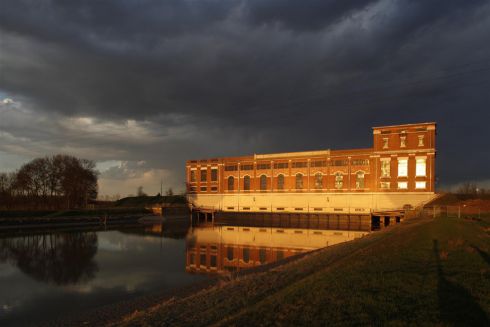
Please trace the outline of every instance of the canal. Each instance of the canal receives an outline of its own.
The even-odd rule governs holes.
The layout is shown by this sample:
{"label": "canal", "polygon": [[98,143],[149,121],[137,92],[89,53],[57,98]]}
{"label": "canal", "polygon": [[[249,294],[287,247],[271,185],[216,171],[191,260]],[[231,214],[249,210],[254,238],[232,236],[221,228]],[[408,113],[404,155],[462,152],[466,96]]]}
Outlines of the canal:
{"label": "canal", "polygon": [[268,221],[263,219],[257,220],[249,219],[245,220],[225,219],[210,224],[204,223],[191,227],[186,219],[170,219],[166,222],[155,224],[139,224],[110,229],[98,228],[0,232],[0,326],[8,326],[33,324],[74,315],[112,303],[158,292],[170,292],[208,278],[272,263],[291,256],[365,236],[368,231],[352,229],[348,226],[332,229],[319,226],[282,224],[272,220]]}

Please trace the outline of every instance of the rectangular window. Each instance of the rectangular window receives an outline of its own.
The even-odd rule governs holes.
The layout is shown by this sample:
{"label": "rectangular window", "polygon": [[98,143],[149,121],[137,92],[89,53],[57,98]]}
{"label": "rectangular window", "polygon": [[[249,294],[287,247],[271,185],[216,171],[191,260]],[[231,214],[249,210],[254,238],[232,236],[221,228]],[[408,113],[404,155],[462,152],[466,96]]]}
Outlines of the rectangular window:
{"label": "rectangular window", "polygon": [[357,172],[356,175],[356,189],[364,189],[365,186],[363,185],[365,184],[364,181],[365,180],[364,176],[364,172]]}
{"label": "rectangular window", "polygon": [[196,182],[196,170],[191,170],[190,173],[190,182]]}
{"label": "rectangular window", "polygon": [[200,191],[202,192],[206,192],[207,191],[207,187],[203,186],[204,187],[200,187]]}
{"label": "rectangular window", "polygon": [[211,169],[211,181],[216,182],[218,179],[218,169]]}
{"label": "rectangular window", "polygon": [[195,265],[195,254],[193,253],[191,253],[189,259],[190,265]]}
{"label": "rectangular window", "polygon": [[398,182],[398,189],[407,189],[408,187],[408,183],[406,182]]}
{"label": "rectangular window", "polygon": [[369,164],[369,159],[355,159],[351,161],[351,165],[354,166],[368,166]]}
{"label": "rectangular window", "polygon": [[318,161],[312,161],[310,164],[311,167],[325,167],[327,166],[327,162],[325,160],[322,160]]}
{"label": "rectangular window", "polygon": [[205,266],[206,266],[206,254],[201,254],[200,257],[200,265]]}
{"label": "rectangular window", "polygon": [[380,184],[380,188],[383,189],[390,189],[390,182],[381,182]]}
{"label": "rectangular window", "polygon": [[418,189],[426,189],[426,181],[417,181],[415,186],[417,190]]}
{"label": "rectangular window", "polygon": [[383,158],[385,159],[381,159],[381,177],[390,177],[390,163],[391,159],[387,158]]}
{"label": "rectangular window", "polygon": [[416,176],[426,176],[426,158],[416,158]]}
{"label": "rectangular window", "polygon": [[213,192],[217,192],[218,190],[218,188],[214,186],[215,187],[211,187],[211,191]]}
{"label": "rectangular window", "polygon": [[406,147],[406,136],[400,136],[400,147],[402,148]]}
{"label": "rectangular window", "polygon": [[257,170],[264,170],[271,169],[271,164],[267,163],[260,163],[262,164],[257,164]]}
{"label": "rectangular window", "polygon": [[243,164],[245,165],[241,165],[240,168],[243,171],[253,170],[253,164]]}
{"label": "rectangular window", "polygon": [[331,162],[331,166],[348,166],[348,160],[334,160],[332,161]]}
{"label": "rectangular window", "polygon": [[207,180],[207,171],[208,170],[204,169],[200,171],[200,181],[202,182],[206,182]]}
{"label": "rectangular window", "polygon": [[398,177],[407,177],[408,175],[408,159],[404,158],[403,159],[399,158],[398,161]]}
{"label": "rectangular window", "polygon": [[287,169],[289,166],[287,162],[284,162],[280,163],[274,163],[274,169]]}
{"label": "rectangular window", "polygon": [[389,143],[389,139],[387,138],[383,138],[383,149],[388,149]]}
{"label": "rectangular window", "polygon": [[308,163],[306,162],[293,162],[292,164],[292,168],[306,168],[308,165]]}
{"label": "rectangular window", "polygon": [[226,171],[236,171],[238,170],[238,166],[236,165],[226,165],[224,169]]}

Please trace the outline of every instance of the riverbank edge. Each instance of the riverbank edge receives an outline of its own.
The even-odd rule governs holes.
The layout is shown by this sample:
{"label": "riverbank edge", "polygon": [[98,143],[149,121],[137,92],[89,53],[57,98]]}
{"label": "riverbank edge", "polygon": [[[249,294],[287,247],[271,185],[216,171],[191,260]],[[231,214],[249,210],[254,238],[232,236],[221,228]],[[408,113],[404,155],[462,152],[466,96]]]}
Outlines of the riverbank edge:
{"label": "riverbank edge", "polygon": [[402,226],[418,224],[429,222],[430,218],[421,219],[418,218],[409,220],[404,223],[369,234],[361,238],[351,241],[292,256],[266,265],[256,267],[227,275],[216,275],[205,281],[199,282],[170,291],[158,291],[151,294],[148,294],[106,305],[97,309],[87,311],[69,318],[62,318],[50,321],[42,326],[77,326],[84,325],[107,326],[117,326],[137,316],[153,310],[162,304],[185,298],[199,293],[208,291],[214,288],[220,288],[227,284],[236,282],[249,277],[253,278],[257,275],[272,272],[277,269],[286,269],[293,265],[300,264],[305,259],[313,257],[321,253],[328,252],[336,253],[346,248],[354,252],[362,250],[365,246],[369,246],[371,240],[376,240],[381,238]]}

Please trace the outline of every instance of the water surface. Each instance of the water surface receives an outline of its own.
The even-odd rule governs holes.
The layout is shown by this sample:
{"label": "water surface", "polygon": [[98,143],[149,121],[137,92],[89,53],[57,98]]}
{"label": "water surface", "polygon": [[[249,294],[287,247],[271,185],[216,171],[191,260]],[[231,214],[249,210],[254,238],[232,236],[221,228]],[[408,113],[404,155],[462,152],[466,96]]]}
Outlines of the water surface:
{"label": "water surface", "polygon": [[360,223],[343,225],[336,221],[293,219],[238,219],[227,217],[210,223],[206,222],[190,227],[188,219],[170,220],[163,224],[139,225],[109,230],[99,229],[80,229],[8,232],[0,232],[0,326],[32,324],[68,315],[81,313],[105,305],[155,292],[172,291],[212,276],[265,265],[291,256],[362,237],[368,233]]}
{"label": "water surface", "polygon": [[43,232],[33,232],[26,235],[0,235],[0,325],[17,325],[50,319],[59,315],[91,309],[106,304],[160,290],[170,290],[184,286],[205,277],[185,273],[185,235],[165,235],[160,225],[113,230],[78,230]]}

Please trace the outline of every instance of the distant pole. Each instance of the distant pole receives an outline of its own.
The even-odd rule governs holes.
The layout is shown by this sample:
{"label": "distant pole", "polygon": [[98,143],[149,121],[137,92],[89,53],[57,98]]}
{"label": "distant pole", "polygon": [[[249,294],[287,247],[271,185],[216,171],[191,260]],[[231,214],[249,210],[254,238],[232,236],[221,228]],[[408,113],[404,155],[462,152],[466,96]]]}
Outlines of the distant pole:
{"label": "distant pole", "polygon": [[160,195],[163,196],[163,178],[161,178],[160,185]]}

